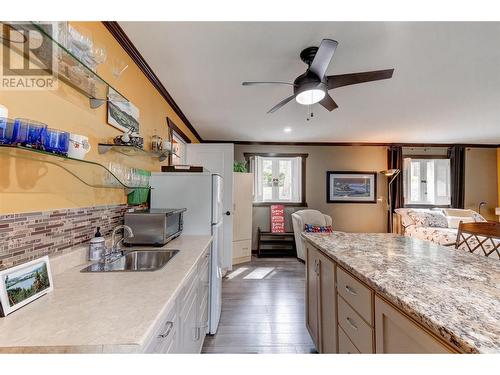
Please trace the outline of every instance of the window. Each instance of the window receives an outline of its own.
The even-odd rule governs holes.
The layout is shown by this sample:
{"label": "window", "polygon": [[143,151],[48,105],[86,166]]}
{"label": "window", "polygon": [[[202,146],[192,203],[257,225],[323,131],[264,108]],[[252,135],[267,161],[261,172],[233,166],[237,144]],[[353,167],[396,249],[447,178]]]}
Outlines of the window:
{"label": "window", "polygon": [[404,199],[405,205],[447,206],[451,204],[450,193],[450,159],[427,159],[405,158],[403,168]]}
{"label": "window", "polygon": [[250,171],[254,173],[254,203],[288,203],[300,205],[305,205],[303,186],[304,186],[305,160],[306,155],[284,154],[279,154],[271,156],[251,154],[245,154],[246,158],[250,155]]}
{"label": "window", "polygon": [[172,165],[182,165],[186,164],[186,143],[176,132],[172,130]]}

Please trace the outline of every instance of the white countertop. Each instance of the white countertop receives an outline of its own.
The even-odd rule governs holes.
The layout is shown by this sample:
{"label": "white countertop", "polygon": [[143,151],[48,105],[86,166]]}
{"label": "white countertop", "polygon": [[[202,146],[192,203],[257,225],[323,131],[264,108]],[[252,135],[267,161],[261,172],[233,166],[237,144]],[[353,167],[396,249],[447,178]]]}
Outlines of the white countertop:
{"label": "white countertop", "polygon": [[80,273],[87,263],[80,264],[59,274],[53,274],[54,291],[6,317],[0,319],[0,352],[83,352],[138,351],[166,307],[173,302],[185,279],[212,240],[211,235],[195,236],[182,235],[168,244],[164,248],[181,250],[161,270],[150,272],[130,272]]}

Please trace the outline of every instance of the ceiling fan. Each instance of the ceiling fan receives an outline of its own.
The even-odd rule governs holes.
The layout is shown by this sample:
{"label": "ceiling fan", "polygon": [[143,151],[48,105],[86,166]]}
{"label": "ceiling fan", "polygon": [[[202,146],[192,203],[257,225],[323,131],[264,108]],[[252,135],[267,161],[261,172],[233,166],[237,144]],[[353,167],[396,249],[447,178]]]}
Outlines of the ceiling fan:
{"label": "ceiling fan", "polygon": [[294,98],[299,104],[306,105],[310,105],[316,103],[320,104],[329,111],[339,108],[333,99],[329,94],[328,91],[339,87],[373,81],[392,78],[394,69],[381,70],[365,72],[335,75],[326,76],[325,73],[337,47],[338,42],[330,39],[323,39],[319,47],[309,47],[303,50],[300,54],[301,60],[309,66],[306,72],[295,79],[293,83],[272,81],[266,82],[242,82],[243,86],[276,84],[283,85],[289,85],[293,87],[294,93],[270,109],[267,113],[273,113],[289,102]]}

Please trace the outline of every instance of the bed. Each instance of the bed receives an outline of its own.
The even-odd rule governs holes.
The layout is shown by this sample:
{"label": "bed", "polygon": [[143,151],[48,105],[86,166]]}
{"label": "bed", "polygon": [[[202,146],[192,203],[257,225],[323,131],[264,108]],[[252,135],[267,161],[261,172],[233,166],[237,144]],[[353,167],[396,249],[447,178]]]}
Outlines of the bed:
{"label": "bed", "polygon": [[[459,209],[423,209],[401,208],[395,210],[397,223],[396,228],[400,228],[398,233],[405,236],[435,243],[440,245],[454,248],[457,240],[458,226],[459,222],[485,222],[486,220],[479,214],[473,210]],[[474,247],[478,245],[478,241],[472,237],[468,242],[469,246]],[[483,245],[486,250],[491,250],[494,246],[491,242],[487,241]],[[466,243],[462,243],[458,249],[468,251],[470,251]],[[484,240],[483,236],[478,238],[480,241]]]}

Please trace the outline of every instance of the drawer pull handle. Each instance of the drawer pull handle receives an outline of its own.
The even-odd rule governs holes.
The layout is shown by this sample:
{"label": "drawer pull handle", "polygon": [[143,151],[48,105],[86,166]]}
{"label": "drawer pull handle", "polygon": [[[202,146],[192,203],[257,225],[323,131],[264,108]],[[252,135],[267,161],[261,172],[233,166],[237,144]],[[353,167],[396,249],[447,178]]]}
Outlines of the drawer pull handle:
{"label": "drawer pull handle", "polygon": [[165,326],[166,330],[157,337],[161,338],[167,338],[170,333],[173,327],[173,322],[169,321],[165,323]]}
{"label": "drawer pull handle", "polygon": [[352,321],[348,316],[346,319],[349,324],[353,329],[357,330],[358,328]]}
{"label": "drawer pull handle", "polygon": [[348,285],[345,285],[345,287],[346,291],[350,293],[351,294],[356,296],[357,294],[357,293],[353,288]]}

